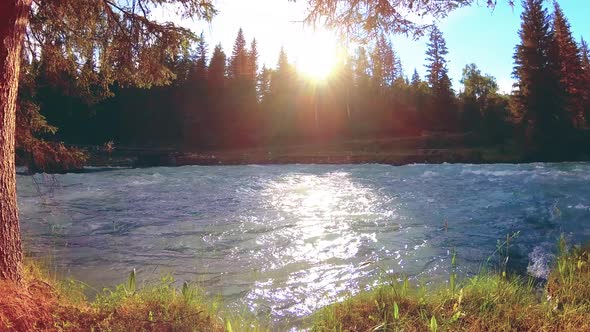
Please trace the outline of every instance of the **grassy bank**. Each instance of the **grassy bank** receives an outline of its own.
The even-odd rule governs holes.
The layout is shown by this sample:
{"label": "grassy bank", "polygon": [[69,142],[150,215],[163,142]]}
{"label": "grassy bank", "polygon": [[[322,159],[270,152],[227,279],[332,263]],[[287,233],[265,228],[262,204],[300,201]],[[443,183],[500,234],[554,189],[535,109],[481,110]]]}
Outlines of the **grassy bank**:
{"label": "grassy bank", "polygon": [[[561,250],[547,283],[541,288],[530,279],[498,273],[483,273],[458,282],[455,274],[449,275],[449,282],[438,286],[419,287],[411,284],[407,279],[392,278],[390,282],[322,309],[310,318],[309,325],[312,331],[579,331],[590,331],[590,250],[581,248],[565,251],[565,243],[561,241]],[[131,274],[127,282],[111,290],[105,290],[91,302],[85,298],[81,284],[73,281],[60,281],[39,269],[36,264],[28,262],[24,282],[19,285],[4,281],[0,282],[0,330],[27,331],[262,331],[269,330],[245,315],[237,315],[222,311],[219,303],[206,299],[200,289],[186,284],[179,288],[174,287],[172,278],[165,278],[155,285],[140,288],[136,284],[135,273]]]}
{"label": "grassy bank", "polygon": [[536,286],[533,280],[517,276],[511,276],[504,273],[484,273],[457,283],[456,276],[451,274],[448,283],[434,288],[413,286],[406,280],[396,280],[350,298],[341,303],[334,304],[323,309],[314,316],[313,331],[503,331],[590,331],[590,254],[588,249],[576,248],[569,252],[565,252],[565,245],[562,239],[560,246],[562,250],[545,286],[540,288]]}
{"label": "grassy bank", "polygon": [[60,281],[50,276],[34,263],[28,261],[25,268],[25,277],[21,285],[4,281],[0,282],[0,331],[11,331],[224,331],[229,324],[220,318],[218,305],[214,302],[207,302],[199,288],[185,284],[180,289],[174,288],[172,278],[163,278],[160,283],[141,288],[137,287],[135,274],[131,273],[128,282],[110,290],[105,290],[92,301],[86,299],[83,292],[83,287],[80,283],[72,281]]}

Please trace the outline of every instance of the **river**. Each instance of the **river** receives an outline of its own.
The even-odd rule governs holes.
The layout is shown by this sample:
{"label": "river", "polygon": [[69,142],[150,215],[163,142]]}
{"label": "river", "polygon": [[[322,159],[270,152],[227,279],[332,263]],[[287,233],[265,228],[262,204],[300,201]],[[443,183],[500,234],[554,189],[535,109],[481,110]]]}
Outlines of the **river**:
{"label": "river", "polygon": [[519,231],[511,246],[509,266],[516,272],[545,278],[560,234],[565,234],[571,244],[590,241],[590,163],[540,164],[516,165],[470,165],[460,164],[392,166],[371,165],[192,166],[173,168],[118,169],[91,169],[81,174],[17,176],[21,222],[26,251],[51,263],[58,273],[80,280],[97,289],[123,282],[134,267],[140,280],[155,280],[170,272],[178,281],[197,282],[213,295],[223,295],[225,304],[235,309],[245,308],[262,317],[269,317],[278,324],[296,320],[353,292],[376,285],[385,273],[405,275],[417,281],[447,280],[451,264],[451,253],[456,250],[459,271],[463,275],[475,274],[495,250],[497,241]]}

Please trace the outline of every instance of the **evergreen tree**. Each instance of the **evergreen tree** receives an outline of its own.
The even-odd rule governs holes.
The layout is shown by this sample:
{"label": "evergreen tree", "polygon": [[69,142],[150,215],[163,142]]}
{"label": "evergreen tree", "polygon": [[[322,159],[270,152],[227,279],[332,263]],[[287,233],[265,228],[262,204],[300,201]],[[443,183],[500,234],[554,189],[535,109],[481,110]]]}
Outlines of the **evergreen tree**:
{"label": "evergreen tree", "polygon": [[383,77],[385,86],[392,86],[394,81],[399,76],[398,69],[398,59],[390,41],[384,37],[384,34],[381,34],[379,43],[382,50],[381,52],[383,67]]}
{"label": "evergreen tree", "polygon": [[357,49],[353,61],[353,77],[354,91],[352,95],[352,100],[355,110],[357,110],[355,120],[356,120],[352,129],[353,135],[365,135],[372,130],[373,124],[369,123],[376,117],[370,115],[374,110],[372,103],[376,100],[372,99],[371,86],[370,64],[366,49],[362,46]]}
{"label": "evergreen tree", "polygon": [[194,70],[196,78],[200,80],[205,80],[207,77],[207,63],[208,59],[207,57],[208,51],[208,47],[204,37],[204,33],[201,33],[197,44],[196,57],[196,61]]}
{"label": "evergreen tree", "polygon": [[240,134],[236,141],[252,145],[258,140],[259,132],[261,125],[261,115],[259,111],[259,101],[257,88],[258,60],[259,55],[256,39],[252,39],[250,46],[250,50],[246,50],[246,61],[244,78],[238,92],[240,98],[237,98],[238,103],[235,107],[239,113],[238,119]]}
{"label": "evergreen tree", "polygon": [[213,122],[211,115],[206,112],[210,109],[208,103],[207,75],[208,47],[203,33],[201,33],[197,42],[195,56],[187,82],[183,87],[184,102],[183,109],[183,143],[188,145],[190,148],[194,147],[197,143],[205,141],[210,135],[205,127],[207,123]]}
{"label": "evergreen tree", "polygon": [[410,108],[412,108],[414,112],[413,116],[415,120],[416,127],[425,128],[427,124],[428,120],[427,115],[428,110],[428,106],[430,102],[431,97],[430,93],[430,89],[427,82],[423,81],[420,76],[416,69],[415,69],[411,79],[410,92]]}
{"label": "evergreen tree", "polygon": [[288,93],[290,83],[292,83],[293,75],[292,76],[293,69],[289,61],[286,53],[283,47],[281,47],[278,60],[277,67],[272,76],[271,81],[271,93],[276,96],[281,95]]}
{"label": "evergreen tree", "polygon": [[394,50],[390,41],[386,38],[384,34],[380,34],[375,44],[375,47],[372,54],[372,78],[374,86],[383,87],[391,87],[396,79],[400,74],[401,63]]}
{"label": "evergreen tree", "polygon": [[435,26],[430,30],[426,61],[428,62],[426,66],[427,70],[427,81],[431,89],[433,98],[433,103],[430,111],[431,125],[438,129],[455,129],[456,125],[456,115],[454,108],[454,94],[448,74],[447,61],[445,57],[448,53],[446,42],[441,31]]}
{"label": "evergreen tree", "polygon": [[584,110],[584,115],[586,120],[587,126],[590,121],[590,50],[586,41],[582,37],[580,47],[581,66],[582,72],[582,91]]}
{"label": "evergreen tree", "polygon": [[581,59],[582,69],[586,72],[590,71],[590,50],[588,45],[584,38],[582,38],[580,44],[580,55]]}
{"label": "evergreen tree", "polygon": [[372,90],[379,94],[384,93],[384,87],[386,87],[384,76],[384,55],[383,57],[384,50],[382,47],[381,43],[377,42],[370,55],[371,59],[371,84]]}
{"label": "evergreen tree", "polygon": [[208,81],[210,85],[213,89],[223,89],[224,85],[226,73],[226,56],[222,48],[221,44],[215,45],[214,51],[212,55],[208,70]]}
{"label": "evergreen tree", "polygon": [[514,56],[515,64],[513,75],[517,81],[512,99],[512,109],[521,118],[526,140],[525,141],[528,152],[534,154],[541,153],[551,150],[556,146],[563,145],[564,134],[571,128],[570,119],[561,106],[560,99],[560,81],[554,61],[555,44],[550,22],[547,12],[543,7],[543,0],[523,0],[523,6],[524,10],[521,16],[522,22],[519,34],[521,41],[516,47],[516,51]]}
{"label": "evergreen tree", "polygon": [[213,119],[213,125],[207,129],[215,133],[216,143],[219,144],[220,138],[218,134],[223,128],[226,119],[225,100],[226,100],[225,96],[227,92],[226,85],[226,56],[220,43],[215,47],[209,63],[207,80],[208,84],[207,92],[208,90],[209,111],[213,113],[211,117]]}
{"label": "evergreen tree", "polygon": [[419,74],[416,69],[415,68],[411,79],[411,85],[415,87],[416,86],[417,86],[422,82]]}
{"label": "evergreen tree", "polygon": [[248,53],[248,60],[249,80],[254,81],[256,80],[258,72],[258,61],[259,55],[258,51],[257,42],[255,38],[254,38],[251,43],[249,52]]}
{"label": "evergreen tree", "polygon": [[366,51],[364,47],[359,47],[357,50],[355,59],[354,60],[354,79],[357,90],[366,92],[370,84],[371,77],[369,73],[369,68],[370,66]]}
{"label": "evergreen tree", "polygon": [[276,70],[272,72],[270,84],[269,106],[272,110],[271,121],[270,127],[271,131],[270,136],[275,139],[282,140],[293,138],[294,133],[294,120],[295,92],[292,88],[294,84],[294,74],[292,65],[290,64],[286,53],[283,47],[281,47]]}
{"label": "evergreen tree", "polygon": [[[403,77],[405,76],[401,60],[401,57],[397,56],[396,56],[395,52],[393,52],[394,58],[395,56],[395,61],[393,73],[394,77],[399,78],[399,77]],[[406,79],[407,81],[407,76]]]}
{"label": "evergreen tree", "polygon": [[554,39],[556,49],[554,53],[556,57],[555,61],[561,86],[563,107],[567,110],[568,115],[577,126],[582,126],[584,115],[583,79],[584,80],[581,60],[580,51],[576,42],[572,35],[569,23],[566,18],[559,4],[555,0],[554,5],[553,27]]}
{"label": "evergreen tree", "polygon": [[246,48],[246,41],[241,27],[235,40],[230,61],[229,69],[230,71],[230,77],[235,80],[238,79],[243,79],[247,77],[249,73],[249,69],[248,52]]}
{"label": "evergreen tree", "polygon": [[444,57],[449,53],[442,33],[435,25],[431,30],[428,43],[427,44],[427,56],[426,61],[428,61],[427,66],[427,72],[428,82],[431,88],[435,91],[444,89],[443,84],[448,76],[447,61]]}
{"label": "evergreen tree", "polygon": [[267,68],[264,64],[258,76],[258,89],[257,87],[258,95],[258,99],[263,102],[266,101],[270,93],[270,85],[272,73],[272,70]]}
{"label": "evergreen tree", "polygon": [[227,134],[226,139],[226,144],[234,146],[237,144],[247,144],[248,138],[245,132],[252,126],[251,122],[252,118],[253,107],[256,102],[256,97],[255,76],[252,76],[252,64],[249,52],[246,46],[246,41],[242,29],[240,28],[234,43],[229,65],[229,89],[226,104],[227,108],[225,112],[226,117],[224,123],[226,126],[225,130]]}
{"label": "evergreen tree", "polygon": [[[257,113],[255,114],[250,114],[249,122],[260,122],[256,120],[259,115],[257,111],[258,109],[258,103],[260,99],[260,92],[258,89],[258,56],[259,58],[257,43],[256,39],[253,39],[251,43],[250,49],[248,53],[248,67],[247,82],[245,85],[247,99],[245,101],[247,105],[244,105],[248,108],[250,108],[250,113]],[[257,125],[255,123],[251,123],[250,127],[253,128]]]}

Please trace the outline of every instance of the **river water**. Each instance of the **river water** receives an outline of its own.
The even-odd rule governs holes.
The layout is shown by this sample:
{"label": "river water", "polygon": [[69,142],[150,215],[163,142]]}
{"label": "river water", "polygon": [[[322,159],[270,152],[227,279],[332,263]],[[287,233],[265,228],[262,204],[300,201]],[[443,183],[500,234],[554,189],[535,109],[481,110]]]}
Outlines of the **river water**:
{"label": "river water", "polygon": [[98,289],[125,281],[130,270],[137,269],[139,280],[154,280],[170,272],[176,280],[200,283],[212,295],[222,295],[226,304],[236,309],[243,308],[281,324],[304,317],[320,307],[338,300],[347,294],[377,284],[384,274],[398,273],[420,281],[447,280],[451,264],[451,254],[455,249],[460,272],[464,275],[475,273],[495,250],[498,240],[520,230],[520,235],[512,243],[509,263],[513,270],[540,278],[545,277],[560,234],[565,234],[571,244],[590,241],[590,163],[561,163],[557,164],[489,165],[464,165],[460,164],[392,166],[382,165],[306,165],[236,166],[90,170],[81,174],[18,176],[19,205],[26,252],[50,261],[59,273],[85,282]]}

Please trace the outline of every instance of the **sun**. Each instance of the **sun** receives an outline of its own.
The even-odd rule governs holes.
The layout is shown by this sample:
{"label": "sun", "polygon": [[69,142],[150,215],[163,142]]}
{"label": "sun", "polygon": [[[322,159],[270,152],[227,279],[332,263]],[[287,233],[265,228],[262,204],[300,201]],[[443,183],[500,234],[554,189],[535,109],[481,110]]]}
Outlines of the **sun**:
{"label": "sun", "polygon": [[335,68],[339,60],[338,40],[334,34],[324,29],[317,29],[313,31],[308,31],[304,33],[304,37],[299,44],[297,48],[296,65],[298,71],[314,82],[321,82],[328,78]]}

